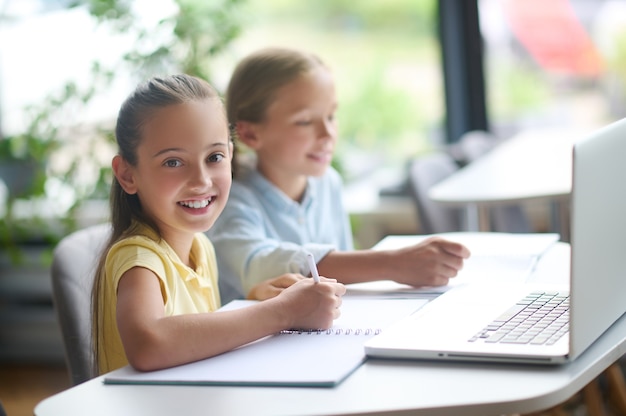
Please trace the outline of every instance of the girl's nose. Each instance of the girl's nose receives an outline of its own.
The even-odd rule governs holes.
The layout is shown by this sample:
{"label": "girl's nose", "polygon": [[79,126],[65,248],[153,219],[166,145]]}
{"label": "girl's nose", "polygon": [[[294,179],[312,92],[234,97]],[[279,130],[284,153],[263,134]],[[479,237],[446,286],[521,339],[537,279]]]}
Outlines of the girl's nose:
{"label": "girl's nose", "polygon": [[189,181],[192,187],[199,189],[204,189],[208,187],[212,184],[212,180],[211,176],[210,171],[207,166],[203,164],[199,164],[191,173]]}
{"label": "girl's nose", "polygon": [[320,124],[318,129],[319,131],[319,137],[327,139],[334,139],[336,136],[336,132],[337,130],[335,121],[331,120],[323,120]]}

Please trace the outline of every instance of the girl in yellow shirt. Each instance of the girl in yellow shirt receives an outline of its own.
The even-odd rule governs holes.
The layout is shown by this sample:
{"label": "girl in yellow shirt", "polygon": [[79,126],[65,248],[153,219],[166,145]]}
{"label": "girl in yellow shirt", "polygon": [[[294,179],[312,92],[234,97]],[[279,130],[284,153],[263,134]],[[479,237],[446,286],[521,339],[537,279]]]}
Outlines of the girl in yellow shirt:
{"label": "girl in yellow shirt", "polygon": [[203,233],[211,227],[225,206],[232,180],[231,165],[233,146],[223,105],[218,95],[208,83],[188,75],[176,75],[162,78],[154,78],[141,85],[129,96],[120,109],[115,132],[119,150],[112,162],[114,175],[111,192],[111,218],[113,232],[100,260],[93,292],[94,347],[98,374],[106,373],[129,363],[138,370],[154,370],[186,363],[216,355],[284,329],[293,328],[328,328],[337,317],[345,287],[334,280],[322,278],[319,284],[298,274],[286,274],[257,285],[250,293],[250,297],[265,300],[248,308],[212,314],[220,306],[216,260],[213,246]]}

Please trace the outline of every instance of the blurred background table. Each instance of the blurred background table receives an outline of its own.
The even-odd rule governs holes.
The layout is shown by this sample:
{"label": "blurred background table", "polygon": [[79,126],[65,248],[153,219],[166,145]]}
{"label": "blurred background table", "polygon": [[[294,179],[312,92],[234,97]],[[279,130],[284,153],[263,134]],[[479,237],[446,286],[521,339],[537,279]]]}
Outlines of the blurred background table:
{"label": "blurred background table", "polygon": [[492,206],[549,199],[551,206],[550,231],[560,233],[563,241],[569,241],[569,198],[572,181],[572,150],[574,142],[584,136],[585,132],[559,129],[547,129],[523,132],[507,140],[470,164],[460,169],[432,187],[429,192],[429,197],[434,201],[451,206],[463,207],[466,212],[466,226],[468,231],[489,231],[489,210]]}

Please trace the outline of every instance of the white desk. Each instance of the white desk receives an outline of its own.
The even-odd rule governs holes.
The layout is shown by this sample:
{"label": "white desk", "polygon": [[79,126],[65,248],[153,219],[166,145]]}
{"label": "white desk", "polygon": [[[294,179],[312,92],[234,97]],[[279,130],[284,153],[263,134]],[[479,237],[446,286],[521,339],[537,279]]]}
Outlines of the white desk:
{"label": "white desk", "polygon": [[[139,386],[103,385],[102,376],[43,400],[35,409],[36,416],[62,415],[66,416],[81,415],[170,415],[177,414],[189,416],[202,415],[348,415],[360,414],[377,415],[444,415],[457,414],[481,416],[531,412],[551,407],[566,400],[592,380],[626,352],[626,314],[582,355],[573,363],[551,368],[514,365],[498,365],[408,361],[369,360],[336,388],[301,388],[189,386]],[[569,252],[567,245],[560,243],[542,258],[538,272],[552,276],[556,268],[559,276],[567,275],[566,265]]]}
{"label": "white desk", "polygon": [[506,204],[543,199],[549,199],[555,203],[553,221],[557,221],[555,229],[563,234],[564,240],[568,242],[568,227],[569,223],[568,206],[572,175],[572,146],[575,141],[584,136],[585,132],[568,130],[545,129],[524,132],[504,142],[485,155],[473,162],[431,188],[428,196],[435,201],[454,206],[466,207],[468,228],[472,231],[488,231],[488,207],[498,204]]}

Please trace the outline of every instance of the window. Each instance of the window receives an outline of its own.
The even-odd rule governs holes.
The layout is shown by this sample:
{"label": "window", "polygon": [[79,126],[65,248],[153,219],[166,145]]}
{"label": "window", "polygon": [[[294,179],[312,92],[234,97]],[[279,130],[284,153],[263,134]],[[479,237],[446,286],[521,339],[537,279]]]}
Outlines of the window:
{"label": "window", "polygon": [[[312,2],[303,2],[248,0],[247,15],[243,33],[233,48],[232,61],[225,64],[224,75],[229,75],[236,61],[251,51],[267,46],[283,46],[301,48],[317,53],[331,68],[336,77],[339,105],[338,112],[339,138],[336,156],[346,182],[362,179],[375,172],[388,172],[395,181],[403,174],[408,158],[428,149],[441,128],[444,110],[439,44],[436,31],[436,0],[397,0],[390,2],[357,2],[345,0],[323,0]],[[222,86],[226,85],[228,79],[222,79]]]}
{"label": "window", "polygon": [[503,139],[520,131],[545,127],[590,130],[624,117],[626,108],[626,1],[617,0],[479,0],[480,24],[485,46],[485,74],[488,112],[492,131]]}

